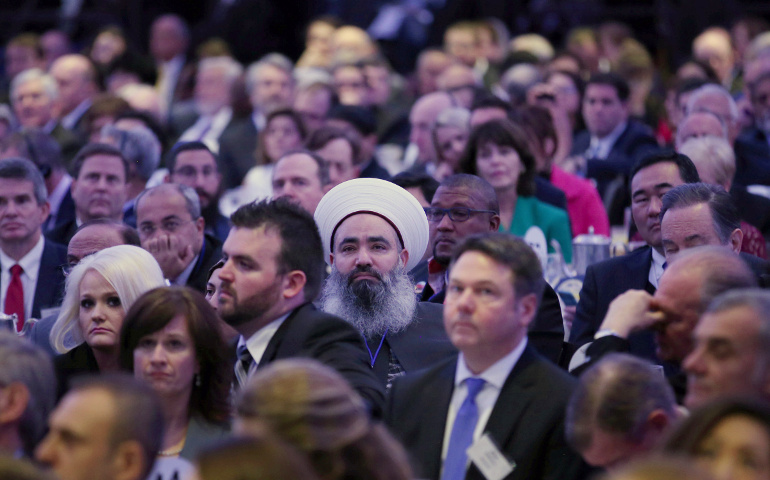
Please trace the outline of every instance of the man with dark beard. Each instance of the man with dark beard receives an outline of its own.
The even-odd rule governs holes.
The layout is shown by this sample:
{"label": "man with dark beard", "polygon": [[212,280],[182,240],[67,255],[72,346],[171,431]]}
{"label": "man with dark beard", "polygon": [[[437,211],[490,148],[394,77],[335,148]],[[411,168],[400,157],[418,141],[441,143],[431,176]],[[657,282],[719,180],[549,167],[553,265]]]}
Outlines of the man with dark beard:
{"label": "man with dark beard", "polygon": [[224,243],[229,231],[229,222],[227,218],[220,214],[218,205],[221,192],[220,188],[222,179],[218,166],[216,155],[202,142],[193,141],[191,142],[178,142],[169,152],[166,159],[166,165],[169,171],[167,181],[184,185],[194,188],[199,197],[201,208],[201,215],[205,221],[205,232],[214,236]]}
{"label": "man with dark beard", "polygon": [[320,301],[322,310],[345,319],[361,331],[365,339],[371,366],[381,383],[389,388],[394,378],[404,373],[426,367],[456,353],[448,339],[442,325],[442,305],[417,302],[412,281],[407,274],[422,258],[428,242],[428,224],[423,209],[414,197],[404,189],[384,180],[363,178],[343,182],[325,195],[316,209],[315,218],[319,227],[327,261],[331,266],[331,274],[324,287]]}
{"label": "man with dark beard", "polygon": [[324,269],[320,236],[312,217],[300,207],[285,199],[246,204],[231,216],[232,228],[223,246],[223,265],[217,274],[221,282],[218,300],[220,317],[240,333],[235,370],[238,383],[242,385],[256,369],[276,360],[301,356],[315,359],[339,371],[367,402],[373,414],[377,416],[381,413],[384,400],[384,390],[369,366],[364,344],[360,335],[352,326],[336,317],[317,311],[311,303],[320,291]]}

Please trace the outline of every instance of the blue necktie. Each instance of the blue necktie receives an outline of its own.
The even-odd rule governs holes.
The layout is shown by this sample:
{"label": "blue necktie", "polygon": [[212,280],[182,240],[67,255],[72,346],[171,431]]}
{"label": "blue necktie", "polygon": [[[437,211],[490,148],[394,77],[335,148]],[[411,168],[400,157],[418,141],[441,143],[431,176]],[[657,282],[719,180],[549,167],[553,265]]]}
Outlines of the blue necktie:
{"label": "blue necktie", "polygon": [[241,386],[245,385],[254,362],[253,358],[246,345],[242,344],[237,347],[237,356],[238,358],[235,367],[235,374],[239,385]]}
{"label": "blue necktie", "polygon": [[442,480],[461,480],[465,478],[467,459],[466,450],[472,445],[473,435],[479,416],[475,398],[484,386],[485,381],[480,378],[467,378],[466,383],[468,393],[457,413],[452,430],[443,469]]}

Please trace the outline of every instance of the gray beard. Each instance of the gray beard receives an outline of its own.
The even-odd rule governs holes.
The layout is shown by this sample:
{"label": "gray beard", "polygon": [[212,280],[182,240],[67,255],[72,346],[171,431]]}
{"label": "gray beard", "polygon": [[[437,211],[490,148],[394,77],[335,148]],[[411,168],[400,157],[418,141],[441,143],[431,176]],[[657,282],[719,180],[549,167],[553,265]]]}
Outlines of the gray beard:
{"label": "gray beard", "polygon": [[395,333],[403,330],[411,323],[417,304],[417,300],[413,284],[400,261],[398,266],[384,275],[370,269],[365,270],[378,275],[382,282],[362,281],[351,284],[349,280],[352,275],[362,270],[354,270],[346,275],[341,274],[333,265],[332,271],[325,283],[320,299],[320,308],[325,312],[341,317],[357,328],[368,339],[386,332]]}

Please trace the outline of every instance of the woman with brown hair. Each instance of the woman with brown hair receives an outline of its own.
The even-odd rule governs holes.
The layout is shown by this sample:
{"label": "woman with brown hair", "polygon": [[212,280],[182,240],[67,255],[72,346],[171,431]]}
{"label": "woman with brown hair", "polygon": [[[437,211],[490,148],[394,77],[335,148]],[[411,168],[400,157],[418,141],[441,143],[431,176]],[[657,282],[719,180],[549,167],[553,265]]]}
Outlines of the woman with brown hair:
{"label": "woman with brown hair", "polygon": [[339,373],[311,359],[290,359],[275,362],[257,371],[242,390],[236,404],[236,420],[234,427],[236,433],[244,434],[267,427],[286,441],[308,455],[317,474],[325,480],[343,479],[348,480],[406,480],[412,477],[404,450],[382,425],[371,421],[364,402]]}
{"label": "woman with brown hair", "polygon": [[221,438],[228,432],[229,406],[228,399],[233,371],[226,355],[227,349],[214,310],[198,292],[186,287],[161,287],[148,292],[137,300],[127,314],[121,332],[121,367],[148,383],[158,394],[164,407],[165,429],[162,450],[157,454],[161,457],[181,457],[191,459],[200,448]]}

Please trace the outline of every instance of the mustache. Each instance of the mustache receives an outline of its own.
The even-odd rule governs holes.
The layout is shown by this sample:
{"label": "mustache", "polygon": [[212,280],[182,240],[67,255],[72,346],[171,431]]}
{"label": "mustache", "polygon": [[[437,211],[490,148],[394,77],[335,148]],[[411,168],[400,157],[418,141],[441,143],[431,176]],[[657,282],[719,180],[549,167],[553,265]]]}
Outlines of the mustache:
{"label": "mustache", "polygon": [[347,277],[347,281],[348,285],[352,284],[354,277],[358,274],[365,273],[376,277],[379,281],[383,281],[383,277],[381,273],[377,271],[370,265],[359,265],[350,272]]}

